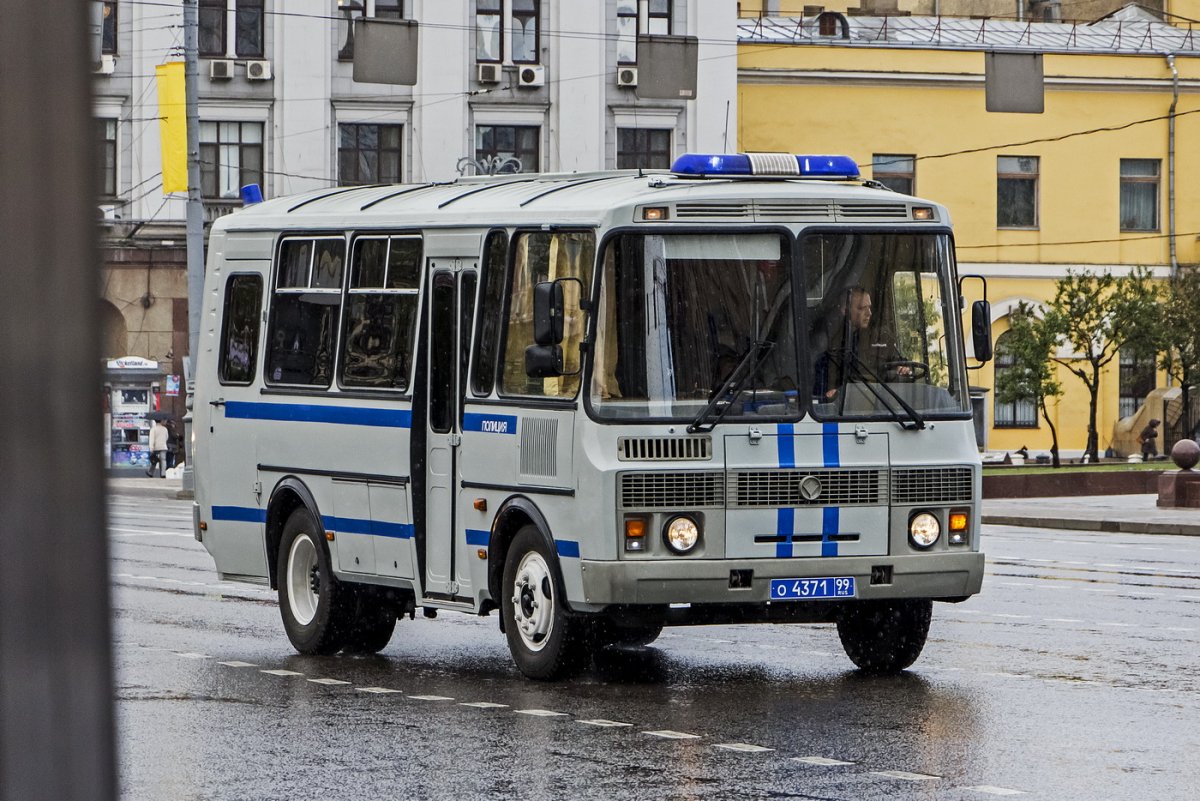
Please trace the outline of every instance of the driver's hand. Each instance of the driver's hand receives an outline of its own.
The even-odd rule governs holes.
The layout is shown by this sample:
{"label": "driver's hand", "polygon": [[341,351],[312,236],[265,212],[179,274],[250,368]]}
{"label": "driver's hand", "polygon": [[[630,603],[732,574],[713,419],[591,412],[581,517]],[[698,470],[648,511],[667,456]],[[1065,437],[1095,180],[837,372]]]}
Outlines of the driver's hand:
{"label": "driver's hand", "polygon": [[899,366],[897,369],[897,374],[901,376],[911,376],[913,372],[912,368],[908,366]]}

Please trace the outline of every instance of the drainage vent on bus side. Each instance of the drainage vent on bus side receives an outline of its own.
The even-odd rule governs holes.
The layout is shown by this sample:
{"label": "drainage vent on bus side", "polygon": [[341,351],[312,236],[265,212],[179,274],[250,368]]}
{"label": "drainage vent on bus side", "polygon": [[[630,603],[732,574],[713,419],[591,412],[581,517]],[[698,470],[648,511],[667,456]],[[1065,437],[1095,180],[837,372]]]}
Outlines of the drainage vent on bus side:
{"label": "drainage vent on bus side", "polygon": [[712,446],[711,437],[619,437],[618,442],[618,459],[622,461],[697,461],[710,460],[712,456]]}
{"label": "drainage vent on bus side", "polygon": [[557,475],[557,436],[558,420],[553,418],[526,418],[521,421],[520,464],[521,475],[544,476],[552,477]]}

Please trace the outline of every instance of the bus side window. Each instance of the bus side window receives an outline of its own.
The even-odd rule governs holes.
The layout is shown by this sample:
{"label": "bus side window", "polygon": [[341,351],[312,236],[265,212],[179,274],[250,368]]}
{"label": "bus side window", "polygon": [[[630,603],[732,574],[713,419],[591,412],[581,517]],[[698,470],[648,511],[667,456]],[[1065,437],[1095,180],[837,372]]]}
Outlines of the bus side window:
{"label": "bus side window", "polygon": [[503,306],[508,238],[503,230],[490,232],[487,239],[482,267],[482,287],[479,300],[474,347],[474,368],[472,376],[472,389],[475,396],[485,397],[491,395],[495,384],[496,361],[499,350],[500,328]]}
{"label": "bus side window", "polygon": [[268,383],[328,387],[331,381],[335,330],[339,314],[345,246],[344,237],[286,238],[281,244],[272,301],[266,356],[266,379]]}
{"label": "bus side window", "polygon": [[[581,291],[590,291],[595,252],[595,239],[591,232],[537,233],[519,233],[515,250],[504,342],[504,358],[501,385],[501,394],[558,398],[574,398],[579,387],[580,347],[586,332],[586,316],[580,307]],[[547,378],[531,377],[526,373],[524,357],[526,348],[534,343],[533,322],[533,290],[537,283],[565,278],[579,279],[562,283],[565,305],[564,336],[561,344],[566,375]]]}
{"label": "bus side window", "polygon": [[415,329],[417,318],[420,266],[423,260],[421,238],[413,236],[359,237],[353,243],[350,277],[343,328],[340,381],[343,386],[406,390],[409,384]]}
{"label": "bus side window", "polygon": [[254,380],[257,360],[263,280],[260,275],[241,274],[231,276],[227,284],[224,308],[223,328],[219,353],[219,379],[222,384],[249,384]]}

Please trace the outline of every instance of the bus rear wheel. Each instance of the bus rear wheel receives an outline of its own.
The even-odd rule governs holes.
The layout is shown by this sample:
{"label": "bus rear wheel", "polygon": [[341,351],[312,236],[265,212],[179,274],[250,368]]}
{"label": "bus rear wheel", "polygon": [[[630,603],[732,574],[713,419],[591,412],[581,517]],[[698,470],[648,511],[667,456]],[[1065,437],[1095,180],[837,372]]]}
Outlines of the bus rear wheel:
{"label": "bus rear wheel", "polygon": [[517,533],[508,552],[504,567],[502,589],[502,610],[509,649],[518,668],[526,677],[539,680],[555,680],[575,673],[585,665],[588,657],[586,621],[571,615],[565,604],[565,595],[555,567],[555,556],[538,530],[532,526],[525,526]]}
{"label": "bus rear wheel", "polygon": [[355,603],[352,617],[344,639],[344,650],[349,653],[366,654],[377,653],[387,646],[393,634],[397,620],[397,614],[395,608],[372,593],[369,589],[360,587],[355,590]]}
{"label": "bus rear wheel", "polygon": [[891,600],[862,601],[846,604],[837,620],[837,630],[845,652],[858,668],[867,673],[887,674],[900,672],[913,664],[922,652],[927,636],[932,614],[932,602],[927,599],[897,599]]}
{"label": "bus rear wheel", "polygon": [[290,515],[284,527],[280,544],[277,567],[279,605],[285,630],[292,645],[302,654],[333,654],[342,648],[347,632],[347,615],[352,612],[352,598],[348,588],[340,584],[334,576],[324,534],[307,508],[299,508]]}
{"label": "bus rear wheel", "polygon": [[663,624],[657,623],[626,625],[619,625],[613,621],[603,618],[594,621],[594,637],[598,646],[603,647],[636,647],[649,645],[659,637],[663,629]]}

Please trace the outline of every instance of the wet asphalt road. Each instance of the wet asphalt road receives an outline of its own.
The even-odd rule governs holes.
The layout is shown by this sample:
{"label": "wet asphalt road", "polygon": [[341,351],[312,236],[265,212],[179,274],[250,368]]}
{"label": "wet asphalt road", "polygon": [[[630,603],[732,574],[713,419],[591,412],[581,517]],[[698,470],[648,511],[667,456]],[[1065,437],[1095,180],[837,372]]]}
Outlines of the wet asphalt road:
{"label": "wet asphalt road", "polygon": [[863,678],[850,669],[832,626],[739,626],[668,629],[652,648],[605,654],[589,672],[566,684],[527,682],[513,667],[496,620],[443,612],[436,620],[401,621],[390,645],[377,658],[296,656],[283,634],[273,591],[218,582],[207,552],[191,538],[188,503],[114,494],[110,500],[120,766],[123,799],[656,799],[679,798],[922,799],[1195,799],[1200,786],[1200,538],[985,528],[989,565],[982,595],[960,605],[935,604],[929,643],[913,670],[896,678]]}

